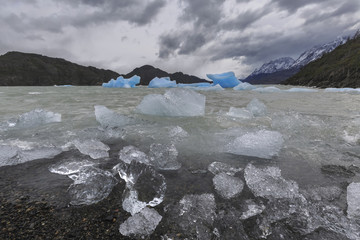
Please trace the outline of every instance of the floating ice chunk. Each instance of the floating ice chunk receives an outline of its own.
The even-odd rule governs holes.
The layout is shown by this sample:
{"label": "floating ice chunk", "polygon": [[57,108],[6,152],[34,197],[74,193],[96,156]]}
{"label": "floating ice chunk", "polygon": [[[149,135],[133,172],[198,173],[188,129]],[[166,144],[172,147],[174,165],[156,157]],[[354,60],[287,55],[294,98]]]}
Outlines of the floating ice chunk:
{"label": "floating ice chunk", "polygon": [[182,88],[195,88],[199,87],[204,88],[211,87],[212,85],[211,83],[203,82],[199,82],[201,83],[197,83],[185,84],[181,83],[177,84],[177,87]]}
{"label": "floating ice chunk", "polygon": [[103,83],[102,85],[103,87],[114,88],[133,88],[138,84],[140,83],[140,77],[136,75],[134,75],[134,76],[128,79],[126,79],[121,76],[119,76],[116,80],[112,79],[107,83]]}
{"label": "floating ice chunk", "polygon": [[225,115],[227,115],[231,117],[239,118],[244,119],[249,119],[253,118],[253,114],[249,110],[242,108],[240,108],[230,107],[229,112]]}
{"label": "floating ice chunk", "polygon": [[251,90],[257,88],[257,87],[253,85],[246,82],[241,82],[241,83],[234,87],[233,89],[236,90]]}
{"label": "floating ice chunk", "polygon": [[83,140],[85,141],[80,140],[76,140],[73,142],[75,146],[81,153],[89,156],[94,159],[104,158],[109,157],[109,153],[107,152],[111,149],[108,146],[101,142],[97,140],[92,139],[90,140]]}
{"label": "floating ice chunk", "polygon": [[284,141],[282,136],[279,132],[264,130],[259,131],[254,133],[248,133],[242,136],[237,138],[232,142],[227,145],[227,152],[239,155],[250,156],[268,159],[270,159],[274,156],[276,156],[281,149]]}
{"label": "floating ice chunk", "polygon": [[232,88],[236,86],[241,83],[235,76],[234,72],[225,72],[227,73],[215,74],[207,74],[207,77],[212,80],[214,85],[215,85],[219,84],[221,87],[226,88]]}
{"label": "floating ice chunk", "polygon": [[150,151],[149,156],[150,154],[151,163],[157,168],[163,170],[177,170],[181,168],[181,164],[177,161],[178,152],[173,143],[169,144],[165,144],[153,143],[150,147]]}
{"label": "floating ice chunk", "polygon": [[86,160],[72,160],[70,161],[63,161],[59,163],[54,164],[49,167],[49,170],[50,172],[62,175],[68,175],[78,173],[84,168],[90,167],[96,165],[96,163]]}
{"label": "floating ice chunk", "polygon": [[310,92],[308,93],[313,92],[318,92],[318,90],[309,88],[291,88],[285,91],[288,92]]}
{"label": "floating ice chunk", "polygon": [[19,117],[14,124],[10,124],[11,126],[9,127],[13,126],[21,128],[28,128],[37,127],[46,124],[56,122],[61,122],[61,114],[43,110],[44,109],[36,109],[32,111],[25,113],[19,116]]}
{"label": "floating ice chunk", "polygon": [[149,165],[150,163],[150,161],[146,154],[135,147],[133,146],[125,146],[119,153],[119,159],[128,164],[132,163],[131,162],[131,161],[135,161],[143,163]]}
{"label": "floating ice chunk", "polygon": [[347,92],[360,93],[360,88],[327,88],[323,91],[326,92]]}
{"label": "floating ice chunk", "polygon": [[266,115],[267,111],[267,107],[265,106],[266,105],[257,99],[255,98],[253,99],[252,99],[250,103],[247,105],[246,109],[252,113],[253,115],[253,116],[257,117]]}
{"label": "floating ice chunk", "polygon": [[176,81],[171,81],[169,77],[165,77],[161,78],[156,77],[150,81],[148,87],[149,88],[172,88],[177,86]]}
{"label": "floating ice chunk", "polygon": [[194,90],[207,91],[222,91],[225,89],[218,84],[216,84],[216,85],[208,87],[199,87]]}
{"label": "floating ice chunk", "polygon": [[188,89],[169,89],[164,95],[154,94],[149,95],[145,96],[141,103],[137,107],[137,111],[144,114],[177,117],[182,116],[199,116],[204,115],[205,111],[205,102],[206,98],[204,95],[200,94]]}
{"label": "floating ice chunk", "polygon": [[348,206],[347,213],[350,218],[360,217],[360,183],[358,183],[352,182],[354,183],[349,184],[347,188],[347,202]]}
{"label": "floating ice chunk", "polygon": [[119,230],[122,235],[127,236],[131,236],[140,237],[142,238],[151,234],[152,234],[162,219],[162,217],[155,209],[145,208],[142,211],[128,218],[125,222],[121,224]]}
{"label": "floating ice chunk", "polygon": [[71,205],[88,205],[96,203],[102,200],[108,196],[117,182],[110,172],[106,171],[93,167],[83,168],[79,173],[70,176],[74,181],[74,183],[70,185],[68,191],[71,197]]}
{"label": "floating ice chunk", "polygon": [[249,202],[248,200],[247,210],[245,213],[244,211],[240,219],[243,220],[244,220],[257,215],[262,213],[265,209],[265,206],[263,205],[259,205],[255,203],[251,200]]}
{"label": "floating ice chunk", "polygon": [[237,195],[242,192],[244,185],[243,181],[239,178],[227,175],[226,173],[218,173],[213,179],[214,188],[223,198],[228,199],[235,197]]}
{"label": "floating ice chunk", "polygon": [[221,162],[213,162],[208,166],[208,170],[213,174],[216,175],[222,173],[224,173],[230,176],[233,176],[238,172],[242,170],[241,168],[235,168],[228,164]]}
{"label": "floating ice chunk", "polygon": [[97,105],[95,107],[95,112],[96,120],[104,127],[108,127],[112,128],[119,127],[123,127],[131,122],[130,118],[127,117],[123,115],[116,113],[112,111],[105,106]]}
{"label": "floating ice chunk", "polygon": [[262,88],[258,88],[251,90],[254,91],[262,93],[268,93],[281,92],[282,90],[276,87],[266,87]]}
{"label": "floating ice chunk", "polygon": [[272,198],[295,198],[299,196],[299,190],[298,185],[296,182],[282,178],[280,168],[275,167],[258,168],[249,163],[245,169],[245,173],[244,175],[246,183],[251,190],[255,196],[259,197]]}

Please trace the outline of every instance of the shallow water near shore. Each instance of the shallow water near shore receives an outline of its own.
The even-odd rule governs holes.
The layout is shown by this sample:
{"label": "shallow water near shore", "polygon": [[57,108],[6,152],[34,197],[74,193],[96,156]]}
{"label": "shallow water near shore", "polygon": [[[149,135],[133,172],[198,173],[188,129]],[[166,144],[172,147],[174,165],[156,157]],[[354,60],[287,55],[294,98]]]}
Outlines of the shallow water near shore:
{"label": "shallow water near shore", "polygon": [[[220,91],[195,91],[206,96],[205,114],[201,116],[185,117],[156,116],[143,114],[137,108],[145,96],[152,94],[164,94],[167,89],[150,89],[143,87],[131,89],[111,89],[99,87],[0,87],[0,153],[1,197],[10,201],[26,195],[33,201],[43,200],[59,209],[80,208],[84,206],[96,206],[107,201],[118,202],[118,208],[129,216],[116,223],[118,228],[128,219],[142,216],[136,210],[142,203],[148,203],[145,209],[151,209],[145,214],[153,214],[153,208],[162,218],[152,231],[136,233],[122,225],[122,237],[152,239],[155,235],[164,239],[321,239],[327,236],[342,239],[359,239],[360,226],[356,211],[349,214],[348,208],[347,189],[350,183],[360,181],[360,93],[312,92],[266,92],[228,90]],[[101,105],[112,111],[111,116],[126,118],[127,122],[118,126],[106,126],[100,122],[93,107]],[[141,154],[143,162],[136,164],[119,159],[121,151],[127,156],[124,149],[128,146],[134,147],[135,157]],[[86,171],[75,168],[72,173],[59,174],[59,166],[75,162],[88,164]],[[214,170],[208,166],[216,161],[238,170]],[[259,100],[256,107],[263,110],[248,116],[249,103],[255,99]],[[29,120],[22,114],[30,112],[38,108],[35,120],[41,118],[41,123]],[[155,197],[159,199],[157,203],[150,203]],[[230,183],[239,186],[232,190]],[[90,150],[83,143],[91,144]],[[101,196],[91,196],[97,194],[101,189]],[[132,203],[124,208],[124,202]],[[20,124],[22,118],[28,122]],[[117,197],[113,191],[121,192]]]}

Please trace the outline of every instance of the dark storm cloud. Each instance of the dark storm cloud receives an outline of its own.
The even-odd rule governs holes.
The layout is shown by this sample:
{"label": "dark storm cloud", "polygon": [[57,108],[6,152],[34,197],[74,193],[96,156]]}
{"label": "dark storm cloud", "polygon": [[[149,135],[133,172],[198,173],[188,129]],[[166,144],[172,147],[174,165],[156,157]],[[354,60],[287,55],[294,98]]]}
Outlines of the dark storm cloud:
{"label": "dark storm cloud", "polygon": [[279,8],[288,11],[289,13],[293,13],[297,11],[299,9],[305,6],[312,4],[321,4],[325,2],[334,2],[334,0],[319,0],[315,1],[313,0],[272,0],[272,3],[278,7]]}
{"label": "dark storm cloud", "polygon": [[246,11],[244,13],[240,14],[234,19],[224,22],[224,23],[221,27],[223,28],[221,29],[232,30],[243,30],[250,26],[253,23],[257,21],[270,12],[270,9],[265,8],[260,10]]}
{"label": "dark storm cloud", "polygon": [[164,35],[160,36],[159,43],[160,41],[160,46],[159,57],[162,58],[167,58],[174,53],[175,50],[178,49],[181,43],[180,37],[174,34],[166,34],[168,35]]}

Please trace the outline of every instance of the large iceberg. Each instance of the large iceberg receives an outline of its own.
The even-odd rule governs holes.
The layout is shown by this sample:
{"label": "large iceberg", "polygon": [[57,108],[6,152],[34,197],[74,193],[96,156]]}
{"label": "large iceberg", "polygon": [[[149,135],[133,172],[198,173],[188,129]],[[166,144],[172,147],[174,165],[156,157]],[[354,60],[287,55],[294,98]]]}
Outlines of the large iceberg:
{"label": "large iceberg", "polygon": [[116,80],[112,79],[107,83],[103,83],[102,85],[103,87],[112,88],[133,88],[138,84],[140,83],[140,77],[136,75],[134,75],[134,76],[128,79],[123,78],[125,77],[119,76]]}
{"label": "large iceberg", "polygon": [[156,94],[151,94],[144,97],[142,101],[137,107],[137,111],[141,113],[150,115],[169,116],[173,117],[186,116],[201,116],[205,114],[205,104],[206,98],[204,95],[200,94],[188,89],[169,89],[164,95]]}
{"label": "large iceberg", "polygon": [[171,81],[169,77],[165,77],[161,78],[156,77],[150,81],[148,85],[148,88],[170,88],[175,87],[177,86],[176,81]]}
{"label": "large iceberg", "polygon": [[215,85],[219,84],[221,87],[226,88],[232,88],[240,84],[241,83],[235,76],[234,72],[225,72],[227,73],[215,74],[207,74],[207,77],[212,80],[214,85]]}

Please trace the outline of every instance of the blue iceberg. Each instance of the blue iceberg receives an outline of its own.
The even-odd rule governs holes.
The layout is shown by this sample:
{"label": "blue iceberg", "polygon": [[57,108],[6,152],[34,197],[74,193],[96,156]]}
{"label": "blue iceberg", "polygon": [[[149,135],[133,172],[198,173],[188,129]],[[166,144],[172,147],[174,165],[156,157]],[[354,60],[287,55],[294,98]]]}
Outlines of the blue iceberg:
{"label": "blue iceberg", "polygon": [[128,79],[125,79],[125,78],[121,76],[116,79],[117,80],[112,79],[107,83],[103,83],[102,85],[103,87],[112,88],[135,88],[133,87],[137,86],[135,85],[140,83],[140,77],[136,75],[134,75],[134,76]]}
{"label": "blue iceberg", "polygon": [[155,78],[151,80],[148,86],[148,88],[170,88],[175,87],[177,86],[176,81],[171,81],[169,77],[165,77],[161,78],[155,77]]}
{"label": "blue iceberg", "polygon": [[215,85],[219,84],[221,87],[226,88],[232,88],[240,84],[240,82],[235,76],[234,72],[225,72],[227,73],[215,74],[207,74],[207,77],[212,80],[214,85]]}

